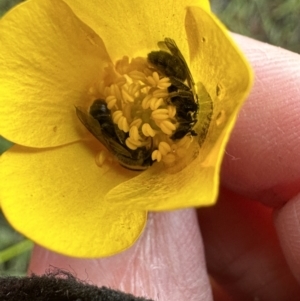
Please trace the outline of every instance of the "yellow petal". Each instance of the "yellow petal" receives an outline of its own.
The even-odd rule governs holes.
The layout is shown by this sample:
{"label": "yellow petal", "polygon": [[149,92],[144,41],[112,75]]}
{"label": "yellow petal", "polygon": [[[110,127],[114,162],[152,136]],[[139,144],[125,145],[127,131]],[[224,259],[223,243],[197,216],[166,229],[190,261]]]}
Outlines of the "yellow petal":
{"label": "yellow petal", "polygon": [[[222,158],[225,151],[225,146],[235,121],[238,111],[249,91],[252,83],[252,73],[249,66],[226,32],[224,28],[212,15],[197,7],[188,8],[185,23],[191,55],[191,71],[197,84],[200,105],[199,120],[199,125],[197,125],[198,137],[201,141],[201,127],[206,127],[207,119],[211,119],[208,133],[204,142],[201,146],[199,155],[193,162],[180,172],[173,174],[167,174],[161,166],[155,165],[137,177],[119,185],[110,191],[106,196],[106,201],[117,202],[124,198],[129,200],[137,206],[151,210],[163,210],[194,206],[212,205],[216,200],[219,183],[219,172]],[[211,109],[209,105],[213,101],[213,113],[210,118]],[[209,91],[208,95],[205,88]]]}
{"label": "yellow petal", "polygon": [[96,31],[103,40],[113,61],[127,55],[131,57],[140,55],[145,56],[149,51],[157,48],[157,42],[162,40],[166,37],[174,39],[178,45],[182,53],[188,56],[188,47],[185,42],[186,36],[183,27],[187,6],[198,6],[208,10],[210,9],[209,0],[190,0],[186,1],[178,0],[159,1],[139,0],[126,1],[114,0],[110,1],[92,0],[88,1],[76,0],[65,0],[79,17],[87,24]]}
{"label": "yellow petal", "polygon": [[87,101],[87,92],[91,84],[109,60],[106,50],[102,41],[95,32],[78,19],[67,5],[59,0],[30,0],[15,8],[0,20],[0,134],[9,140],[19,144],[34,147],[47,147],[60,145],[75,141],[82,137],[82,128],[75,113],[74,105],[81,105]]}
{"label": "yellow petal", "polygon": [[104,164],[102,168],[97,167],[94,160],[94,154],[90,149],[95,149],[95,145],[89,145],[81,143],[74,143],[60,148],[36,150],[18,146],[14,146],[0,157],[0,197],[2,210],[9,221],[16,229],[37,243],[47,248],[70,256],[89,257],[108,256],[121,251],[131,246],[143,230],[146,220],[146,211],[138,211],[131,207],[126,206],[126,199],[123,205],[105,202],[104,195],[116,185],[136,175],[136,173],[119,167],[114,168]]}
{"label": "yellow petal", "polygon": [[244,56],[235,44],[226,29],[214,15],[207,13],[201,9],[196,7],[189,7],[187,11],[185,23],[190,53],[190,69],[196,82],[200,81],[205,87],[208,92],[211,96],[214,102],[214,111],[219,110],[214,114],[219,114],[221,108],[226,107],[228,117],[232,111],[236,111],[242,105],[243,101],[248,94],[252,85],[253,79],[253,75],[250,67]]}

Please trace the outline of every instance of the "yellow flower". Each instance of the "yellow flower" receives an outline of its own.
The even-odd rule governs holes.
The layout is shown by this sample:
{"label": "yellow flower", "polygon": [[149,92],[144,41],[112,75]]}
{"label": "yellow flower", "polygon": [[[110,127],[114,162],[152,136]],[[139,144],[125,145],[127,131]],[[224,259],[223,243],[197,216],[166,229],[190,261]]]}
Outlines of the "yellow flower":
{"label": "yellow flower", "polygon": [[[148,211],[157,211],[214,204],[217,195],[220,165],[226,143],[239,109],[251,86],[252,76],[249,66],[219,21],[210,13],[208,0],[193,1],[169,0],[152,2],[141,0],[122,1],[40,0],[29,0],[10,11],[0,22],[0,135],[16,144],[0,157],[0,197],[1,207],[8,220],[16,229],[36,242],[52,250],[73,256],[87,257],[108,256],[130,247],[140,235],[145,225]],[[95,164],[95,157],[101,148],[101,144],[89,134],[76,115],[74,107],[88,107],[95,81],[103,75],[103,70],[125,56],[133,58],[145,57],[152,51],[159,51],[157,44],[166,38],[174,40],[185,59],[198,89],[199,107],[198,121],[203,123],[206,115],[212,113],[207,135],[196,158],[185,168],[177,172],[168,172],[162,163],[155,163],[145,171],[140,172],[129,170],[109,161],[100,167]],[[208,113],[205,108],[213,102],[213,111]]]}

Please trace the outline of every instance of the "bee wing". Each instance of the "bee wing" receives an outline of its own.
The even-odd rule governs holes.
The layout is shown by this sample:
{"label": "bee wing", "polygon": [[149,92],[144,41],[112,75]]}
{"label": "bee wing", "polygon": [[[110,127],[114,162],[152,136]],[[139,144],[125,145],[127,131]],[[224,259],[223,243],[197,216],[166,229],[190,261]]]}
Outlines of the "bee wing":
{"label": "bee wing", "polygon": [[118,155],[122,155],[130,158],[131,156],[130,152],[120,144],[113,139],[103,131],[102,130],[100,125],[98,121],[89,114],[86,110],[81,107],[75,107],[77,116],[84,126],[89,130],[91,134],[105,146],[109,151],[118,156]]}
{"label": "bee wing", "polygon": [[165,38],[164,42],[160,43],[159,42],[159,46],[163,43],[165,44],[167,48],[171,53],[173,55],[182,61],[182,62],[186,68],[187,76],[187,80],[190,87],[193,91],[194,93],[194,89],[195,83],[194,81],[191,73],[184,57],[177,46],[174,40],[170,38]]}
{"label": "bee wing", "polygon": [[[157,44],[159,48],[163,51],[168,52],[170,52],[170,50],[166,44],[165,41],[159,41]],[[167,37],[166,39],[168,39]]]}

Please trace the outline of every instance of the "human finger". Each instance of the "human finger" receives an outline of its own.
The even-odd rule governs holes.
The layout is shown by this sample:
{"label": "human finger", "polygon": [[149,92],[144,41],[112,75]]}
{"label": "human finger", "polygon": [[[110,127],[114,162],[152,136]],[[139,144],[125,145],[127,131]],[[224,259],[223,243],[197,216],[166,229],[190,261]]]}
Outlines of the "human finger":
{"label": "human finger", "polygon": [[227,147],[222,169],[222,183],[228,188],[249,197],[258,199],[268,205],[273,206],[281,205],[297,193],[300,188],[300,154],[299,150],[300,140],[300,125],[299,121],[300,111],[300,95],[299,91],[300,79],[300,56],[292,52],[244,37],[237,35],[233,36],[247,57],[254,69],[255,75],[255,83],[250,95],[241,111]]}
{"label": "human finger", "polygon": [[259,300],[281,301],[296,300],[300,294],[300,285],[296,280],[287,262],[278,239],[276,231],[273,225],[272,209],[266,207],[258,202],[244,198],[226,189],[222,189],[220,195],[218,202],[215,206],[198,210],[199,220],[204,243],[207,262],[208,271],[211,276],[232,298],[232,300],[244,300],[248,301]]}
{"label": "human finger", "polygon": [[29,273],[43,274],[48,268],[53,267],[68,270],[80,279],[89,281],[100,286],[106,286],[124,291],[139,296],[143,296],[157,300],[167,300],[212,301],[211,291],[206,269],[202,242],[199,231],[197,218],[193,209],[162,213],[151,214],[145,231],[142,236],[133,247],[117,255],[101,259],[79,259],[63,256],[37,246],[34,250],[29,269]]}

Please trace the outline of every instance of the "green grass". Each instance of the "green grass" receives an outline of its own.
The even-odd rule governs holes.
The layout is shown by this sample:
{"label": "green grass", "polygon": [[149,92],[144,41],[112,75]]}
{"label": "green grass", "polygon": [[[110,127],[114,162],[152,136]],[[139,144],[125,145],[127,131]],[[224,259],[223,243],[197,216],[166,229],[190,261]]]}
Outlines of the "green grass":
{"label": "green grass", "polygon": [[263,0],[265,1],[257,0],[222,0],[212,0],[211,2],[213,10],[223,22],[231,31],[245,35],[268,43],[288,49],[298,53],[300,52],[300,24],[299,20],[300,12],[300,0]]}
{"label": "green grass", "polygon": [[1,16],[7,11],[14,6],[19,3],[23,1],[21,0],[0,0],[0,16]]}
{"label": "green grass", "polygon": [[[268,43],[286,48],[299,53],[300,51],[300,24],[299,20],[300,12],[300,0],[263,0],[211,0],[213,10],[230,30]],[[0,275],[24,275],[26,272],[32,244],[26,240],[9,226],[0,211]],[[0,0],[0,16],[13,6],[22,1],[14,0]],[[12,144],[8,142],[0,139],[0,154]]]}
{"label": "green grass", "polygon": [[26,240],[18,233],[10,227],[3,216],[0,211],[0,276],[7,275],[25,275],[27,268],[30,256],[31,250],[33,245],[30,241]]}

